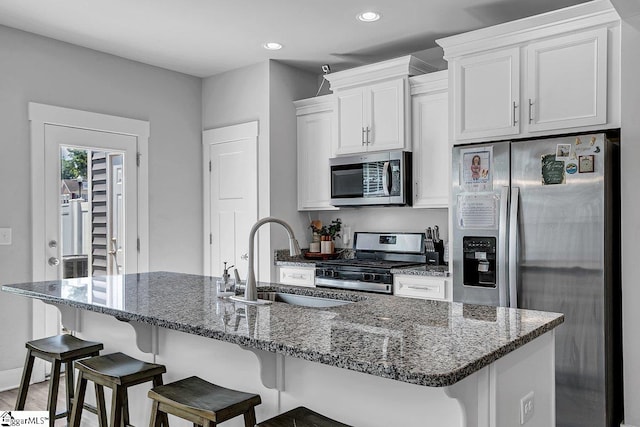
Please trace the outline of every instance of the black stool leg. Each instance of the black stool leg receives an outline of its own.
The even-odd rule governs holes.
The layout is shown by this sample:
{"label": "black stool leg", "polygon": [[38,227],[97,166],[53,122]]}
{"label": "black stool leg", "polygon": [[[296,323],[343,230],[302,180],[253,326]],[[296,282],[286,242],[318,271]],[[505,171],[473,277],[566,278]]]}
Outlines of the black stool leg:
{"label": "black stool leg", "polygon": [[[168,417],[167,413],[160,411],[158,411],[160,412],[153,416],[158,418],[158,426],[169,427]],[[157,375],[153,377],[153,387],[155,387],[163,385],[163,382],[162,375]]]}
{"label": "black stool leg", "polygon": [[49,425],[52,427],[55,425],[56,415],[57,399],[59,387],[60,374],[61,368],[61,364],[60,360],[54,359],[52,363],[51,373],[49,381],[49,396],[48,400],[47,409],[49,413]]}
{"label": "black stool leg", "polygon": [[112,398],[111,416],[110,427],[121,427],[122,421],[123,420],[122,413],[123,406],[122,404],[124,395],[122,386],[117,386],[113,389]]}
{"label": "black stool leg", "polygon": [[122,425],[123,423],[123,427],[129,427],[130,425],[129,413],[128,400],[128,395],[127,388],[123,388],[123,399],[122,404],[123,420]]}
{"label": "black stool leg", "polygon": [[25,365],[18,393],[15,409],[18,410],[23,410],[25,405],[30,380],[32,372],[35,359],[30,350],[28,350],[25,362]]}
{"label": "black stool leg", "polygon": [[65,378],[66,390],[67,418],[67,422],[70,421],[73,403],[74,381],[73,361],[68,361],[70,362],[65,362]]}
{"label": "black stool leg", "polygon": [[80,371],[78,377],[76,390],[75,395],[75,401],[73,407],[71,420],[68,427],[79,427],[81,419],[87,383],[87,381],[84,377],[82,371]]}
{"label": "black stool leg", "polygon": [[99,384],[95,384],[96,400],[98,423],[100,427],[108,427],[107,418],[107,414],[105,401],[104,394],[104,387]]}
{"label": "black stool leg", "polygon": [[248,411],[244,413],[244,417],[245,427],[255,427],[256,423],[256,419],[254,407],[251,407]]}

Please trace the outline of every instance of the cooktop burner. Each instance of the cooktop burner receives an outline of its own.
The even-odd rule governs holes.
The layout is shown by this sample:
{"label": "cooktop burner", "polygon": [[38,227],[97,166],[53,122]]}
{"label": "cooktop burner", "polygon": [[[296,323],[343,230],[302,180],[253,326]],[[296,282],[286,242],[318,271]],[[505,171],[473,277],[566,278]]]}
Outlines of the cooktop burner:
{"label": "cooktop burner", "polygon": [[395,261],[372,259],[339,259],[337,260],[329,260],[316,263],[317,266],[321,267],[325,266],[346,267],[365,267],[386,269],[397,268],[421,264],[420,262],[402,261]]}

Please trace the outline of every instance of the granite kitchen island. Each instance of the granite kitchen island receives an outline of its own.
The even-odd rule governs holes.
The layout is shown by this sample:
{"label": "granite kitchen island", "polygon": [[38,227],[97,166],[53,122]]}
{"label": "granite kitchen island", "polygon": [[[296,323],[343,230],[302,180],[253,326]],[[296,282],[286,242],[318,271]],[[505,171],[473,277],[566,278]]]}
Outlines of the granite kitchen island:
{"label": "granite kitchen island", "polygon": [[[353,302],[335,307],[315,308],[277,302],[267,305],[249,305],[216,297],[215,278],[174,273],[156,272],[113,277],[76,279],[2,286],[2,290],[55,305],[61,312],[63,325],[81,337],[105,343],[104,353],[120,350],[134,357],[167,365],[166,382],[194,374],[223,386],[261,394],[264,403],[257,408],[258,421],[300,405],[355,426],[511,426],[520,424],[520,399],[534,392],[535,411],[527,427],[552,425],[554,401],[554,328],[562,323],[563,315],[533,311],[401,298],[392,296],[265,284],[259,290],[319,296]],[[150,407],[144,387],[130,393],[133,425],[146,425]]]}

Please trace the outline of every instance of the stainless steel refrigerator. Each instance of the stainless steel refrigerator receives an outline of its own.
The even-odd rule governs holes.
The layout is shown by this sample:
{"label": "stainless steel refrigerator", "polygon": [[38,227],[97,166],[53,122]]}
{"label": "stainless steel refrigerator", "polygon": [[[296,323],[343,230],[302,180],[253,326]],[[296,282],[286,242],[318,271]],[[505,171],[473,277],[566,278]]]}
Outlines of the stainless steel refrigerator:
{"label": "stainless steel refrigerator", "polygon": [[452,220],[453,300],[462,302],[515,307],[564,313],[566,321],[556,331],[556,425],[560,427],[582,427],[619,426],[622,419],[622,370],[621,325],[619,145],[616,133],[600,133],[508,142],[473,144],[454,147],[452,159]]}

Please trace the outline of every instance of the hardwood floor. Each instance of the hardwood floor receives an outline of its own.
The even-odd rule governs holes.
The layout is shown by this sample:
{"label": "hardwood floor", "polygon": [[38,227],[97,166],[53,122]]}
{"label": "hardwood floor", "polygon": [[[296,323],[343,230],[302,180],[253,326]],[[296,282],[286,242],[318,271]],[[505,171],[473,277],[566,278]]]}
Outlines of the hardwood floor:
{"label": "hardwood floor", "polygon": [[[49,381],[32,384],[29,389],[25,406],[25,410],[46,410],[46,404],[48,397],[48,393]],[[15,407],[18,389],[8,390],[0,393],[0,411],[11,410]],[[58,394],[57,412],[59,412],[66,408],[66,389],[64,380],[64,376],[61,376],[60,383],[60,388]],[[97,416],[85,410],[82,417],[81,426],[86,427],[98,427]],[[67,425],[66,417],[56,420],[55,427]]]}

